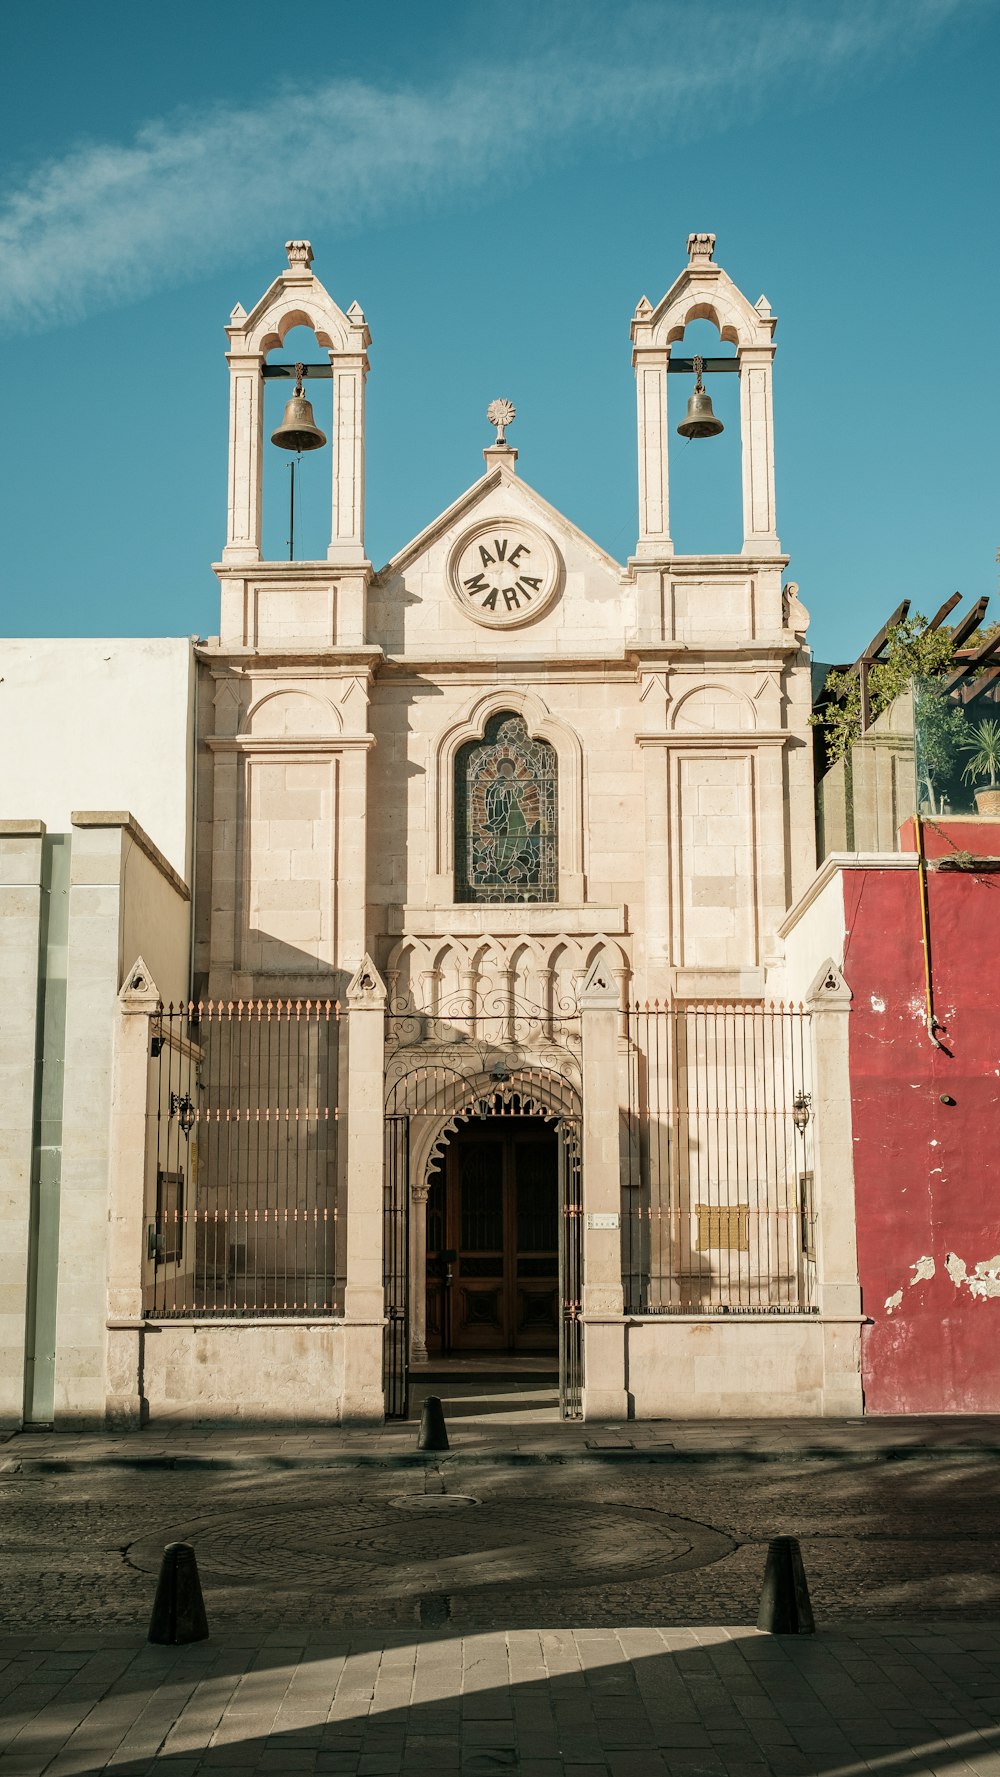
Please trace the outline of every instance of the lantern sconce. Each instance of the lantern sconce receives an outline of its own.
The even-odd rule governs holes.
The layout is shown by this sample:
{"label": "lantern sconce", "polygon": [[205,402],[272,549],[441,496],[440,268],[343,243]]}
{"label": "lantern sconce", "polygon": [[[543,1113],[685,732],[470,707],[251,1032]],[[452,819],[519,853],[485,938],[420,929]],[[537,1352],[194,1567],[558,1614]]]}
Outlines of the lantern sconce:
{"label": "lantern sconce", "polygon": [[169,1117],[177,1116],[183,1134],[188,1137],[196,1121],[197,1115],[193,1101],[188,1094],[179,1095],[171,1091],[169,1103]]}
{"label": "lantern sconce", "polygon": [[801,1089],[796,1093],[793,1103],[792,1111],[794,1124],[798,1132],[804,1136],[807,1127],[810,1120],[812,1099],[810,1094]]}

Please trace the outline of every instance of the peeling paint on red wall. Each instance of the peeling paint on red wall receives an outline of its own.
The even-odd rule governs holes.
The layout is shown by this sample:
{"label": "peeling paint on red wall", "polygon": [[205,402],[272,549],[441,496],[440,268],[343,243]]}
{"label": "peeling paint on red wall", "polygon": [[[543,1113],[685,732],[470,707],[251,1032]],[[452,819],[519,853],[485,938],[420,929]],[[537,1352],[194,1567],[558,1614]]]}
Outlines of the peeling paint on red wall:
{"label": "peeling paint on red wall", "polygon": [[[863,1312],[872,1322],[862,1330],[862,1361],[866,1411],[878,1413],[1000,1411],[1000,871],[934,867],[927,872],[933,987],[941,1049],[927,1037],[918,873],[913,869],[847,871],[844,876],[846,939],[844,974],[853,992],[850,1045],[859,1263]],[[928,858],[952,861],[960,851],[982,859],[1000,857],[1000,823],[941,820],[924,827]],[[913,846],[912,830],[903,833],[903,847]]]}

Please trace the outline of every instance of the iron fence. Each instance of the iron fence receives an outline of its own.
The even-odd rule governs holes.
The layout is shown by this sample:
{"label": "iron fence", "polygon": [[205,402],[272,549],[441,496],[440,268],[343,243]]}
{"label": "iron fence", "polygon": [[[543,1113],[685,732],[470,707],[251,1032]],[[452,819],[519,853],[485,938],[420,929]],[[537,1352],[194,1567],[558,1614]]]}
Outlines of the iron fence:
{"label": "iron fence", "polygon": [[798,1006],[724,1001],[634,1008],[628,1013],[629,1051],[628,1163],[623,1175],[623,1277],[627,1312],[644,1314],[783,1313],[813,1310],[815,1291],[814,1218],[810,1156],[812,1103],[808,1012]]}
{"label": "iron fence", "polygon": [[153,1317],[226,1316],[255,1318],[340,1313],[343,1292],[338,1264],[337,1101],[340,1007],[336,1001],[278,1000],[173,1005],[151,1017],[150,1111],[153,1129],[146,1226],[145,1312]]}

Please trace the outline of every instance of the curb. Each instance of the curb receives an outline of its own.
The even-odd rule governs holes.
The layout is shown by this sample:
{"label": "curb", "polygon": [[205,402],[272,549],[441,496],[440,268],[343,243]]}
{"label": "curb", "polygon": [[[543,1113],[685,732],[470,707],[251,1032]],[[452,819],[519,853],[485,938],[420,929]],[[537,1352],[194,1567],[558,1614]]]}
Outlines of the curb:
{"label": "curb", "polygon": [[106,1475],[130,1471],[216,1473],[239,1472],[316,1472],[333,1469],[354,1470],[401,1470],[434,1467],[514,1467],[523,1466],[736,1464],[775,1465],[846,1463],[869,1466],[890,1462],[1000,1460],[1000,1446],[939,1447],[887,1446],[877,1450],[852,1451],[813,1447],[787,1451],[709,1451],[605,1449],[570,1452],[470,1451],[391,1453],[380,1454],[348,1453],[299,1457],[248,1453],[234,1456],[148,1456],[140,1454],[93,1458],[13,1458],[0,1462],[0,1477],[70,1474]]}

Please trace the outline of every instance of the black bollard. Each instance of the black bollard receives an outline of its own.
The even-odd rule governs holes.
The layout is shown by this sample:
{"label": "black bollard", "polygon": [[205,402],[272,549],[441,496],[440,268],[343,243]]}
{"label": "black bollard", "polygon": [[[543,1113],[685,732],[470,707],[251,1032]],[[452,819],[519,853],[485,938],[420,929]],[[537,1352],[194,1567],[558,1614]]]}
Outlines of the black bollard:
{"label": "black bollard", "polygon": [[757,1624],[758,1629],[775,1634],[810,1634],[816,1631],[798,1539],[784,1535],[770,1541]]}
{"label": "black bollard", "polygon": [[148,1633],[148,1641],[155,1644],[170,1645],[193,1642],[208,1638],[209,1631],[194,1549],[190,1544],[179,1542],[168,1545],[164,1549]]}
{"label": "black bollard", "polygon": [[417,1443],[417,1450],[437,1451],[450,1449],[441,1399],[431,1394],[425,1398],[423,1405]]}

